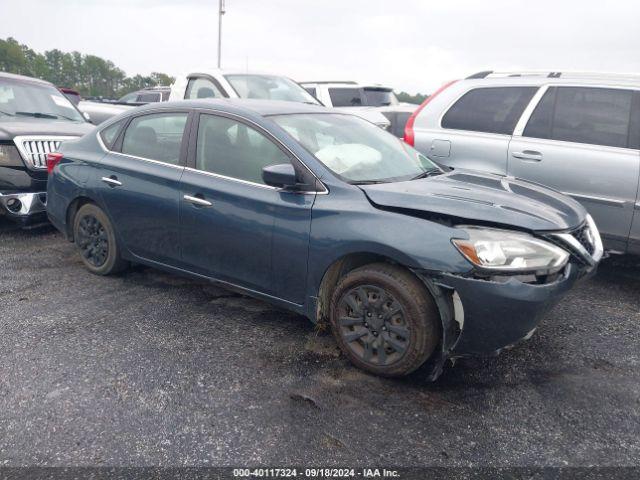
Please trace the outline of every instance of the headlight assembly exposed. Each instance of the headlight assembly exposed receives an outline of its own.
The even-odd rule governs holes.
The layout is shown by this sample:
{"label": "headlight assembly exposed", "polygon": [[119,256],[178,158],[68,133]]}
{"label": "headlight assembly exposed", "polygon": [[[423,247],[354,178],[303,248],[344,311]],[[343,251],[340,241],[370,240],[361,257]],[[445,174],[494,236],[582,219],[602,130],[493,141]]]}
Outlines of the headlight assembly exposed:
{"label": "headlight assembly exposed", "polygon": [[0,144],[0,166],[15,166],[24,167],[24,164],[18,151],[15,145]]}
{"label": "headlight assembly exposed", "polygon": [[469,239],[452,239],[453,245],[472,263],[479,268],[496,271],[511,272],[524,272],[541,271],[550,272],[560,270],[567,262],[570,254],[561,248],[525,233],[513,231],[469,226],[461,226],[460,228],[469,235]]}

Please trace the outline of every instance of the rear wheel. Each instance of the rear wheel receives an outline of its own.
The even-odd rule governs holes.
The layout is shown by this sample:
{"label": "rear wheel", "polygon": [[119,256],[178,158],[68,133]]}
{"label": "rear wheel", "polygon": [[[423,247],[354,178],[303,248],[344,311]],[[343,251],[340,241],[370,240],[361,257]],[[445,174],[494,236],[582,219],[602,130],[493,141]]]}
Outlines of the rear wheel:
{"label": "rear wheel", "polygon": [[400,376],[408,374],[420,367],[433,352],[439,340],[439,317],[434,301],[422,283],[405,268],[383,263],[369,265],[353,270],[340,279],[332,295],[330,316],[333,333],[342,351],[356,366],[378,375],[387,376]]}
{"label": "rear wheel", "polygon": [[73,226],[74,240],[80,252],[83,263],[93,274],[107,275],[119,272],[127,267],[128,263],[121,258],[112,225],[104,212],[97,206],[93,204],[85,204],[76,213]]}

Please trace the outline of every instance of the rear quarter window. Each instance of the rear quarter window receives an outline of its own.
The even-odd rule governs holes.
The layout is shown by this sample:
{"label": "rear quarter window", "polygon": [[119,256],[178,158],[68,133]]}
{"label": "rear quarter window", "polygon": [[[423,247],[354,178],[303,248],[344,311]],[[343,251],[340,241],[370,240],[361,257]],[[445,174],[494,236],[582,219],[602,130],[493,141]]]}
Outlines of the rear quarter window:
{"label": "rear quarter window", "polygon": [[100,131],[100,136],[104,145],[109,150],[113,148],[119,132],[125,120],[121,120],[109,126]]}
{"label": "rear quarter window", "polygon": [[476,88],[466,93],[452,105],[443,117],[441,125],[443,128],[461,130],[500,134],[512,134],[515,127],[524,110],[539,87],[492,87],[490,88]]}

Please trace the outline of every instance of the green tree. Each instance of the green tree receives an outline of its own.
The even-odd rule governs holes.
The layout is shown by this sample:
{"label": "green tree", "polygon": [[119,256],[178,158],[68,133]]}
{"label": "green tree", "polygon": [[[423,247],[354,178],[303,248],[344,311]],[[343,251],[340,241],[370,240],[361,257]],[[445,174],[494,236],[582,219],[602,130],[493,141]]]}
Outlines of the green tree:
{"label": "green tree", "polygon": [[147,87],[162,85],[169,85],[174,82],[174,78],[164,73],[154,72],[148,76],[136,75],[132,77],[126,77],[125,73],[112,62],[94,55],[83,54],[79,52],[63,52],[57,49],[50,50],[43,53],[38,53],[10,37],[5,40],[0,39],[0,71],[30,76],[43,79],[61,87],[68,87],[77,90],[84,96],[118,97],[128,92]]}
{"label": "green tree", "polygon": [[399,101],[409,103],[416,104],[420,104],[424,102],[429,95],[422,94],[418,93],[414,95],[410,95],[410,94],[405,92],[401,92],[396,95]]}

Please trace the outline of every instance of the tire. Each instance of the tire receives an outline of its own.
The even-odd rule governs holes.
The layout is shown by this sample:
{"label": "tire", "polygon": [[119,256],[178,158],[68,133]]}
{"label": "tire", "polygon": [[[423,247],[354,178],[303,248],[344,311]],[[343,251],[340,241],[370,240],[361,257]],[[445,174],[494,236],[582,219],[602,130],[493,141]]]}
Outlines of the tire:
{"label": "tire", "polygon": [[377,375],[388,377],[404,376],[419,368],[435,350],[440,338],[440,319],[434,300],[423,284],[406,269],[391,264],[379,263],[364,266],[353,270],[340,279],[332,295],[330,306],[330,321],[333,333],[341,350],[357,367]]}
{"label": "tire", "polygon": [[73,227],[74,241],[80,252],[82,262],[88,270],[97,275],[110,275],[126,269],[129,263],[121,258],[113,227],[105,213],[96,204],[84,204],[77,212],[74,218]]}

